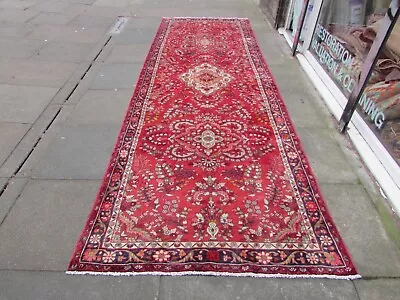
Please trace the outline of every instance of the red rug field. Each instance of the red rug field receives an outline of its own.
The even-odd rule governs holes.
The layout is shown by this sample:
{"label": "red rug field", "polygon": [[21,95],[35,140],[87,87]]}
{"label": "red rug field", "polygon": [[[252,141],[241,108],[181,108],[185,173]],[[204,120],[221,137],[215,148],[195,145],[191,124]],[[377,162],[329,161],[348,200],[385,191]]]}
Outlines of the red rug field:
{"label": "red rug field", "polygon": [[101,273],[109,275],[162,274],[171,275],[196,274],[273,277],[321,277],[350,279],[359,277],[342,240],[328,212],[315,179],[273,78],[263,58],[248,19],[163,18],[140,75],[101,187],[69,265],[68,273]]}

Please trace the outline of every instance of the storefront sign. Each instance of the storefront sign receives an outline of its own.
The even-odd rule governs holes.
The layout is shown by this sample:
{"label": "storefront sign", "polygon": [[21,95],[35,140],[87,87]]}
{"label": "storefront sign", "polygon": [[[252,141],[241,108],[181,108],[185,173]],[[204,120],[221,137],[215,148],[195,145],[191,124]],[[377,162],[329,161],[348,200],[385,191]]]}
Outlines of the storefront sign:
{"label": "storefront sign", "polygon": [[327,68],[327,69],[335,79],[347,93],[351,93],[355,85],[355,80],[349,72],[352,68],[354,58],[346,48],[332,35],[322,26],[319,23],[316,28],[316,36],[314,36],[311,45],[321,64]]}
{"label": "storefront sign", "polygon": [[370,117],[371,121],[373,121],[375,125],[378,129],[381,129],[384,123],[385,119],[384,113],[383,113],[373,100],[372,100],[364,94],[363,95],[360,100],[359,104],[364,112]]}

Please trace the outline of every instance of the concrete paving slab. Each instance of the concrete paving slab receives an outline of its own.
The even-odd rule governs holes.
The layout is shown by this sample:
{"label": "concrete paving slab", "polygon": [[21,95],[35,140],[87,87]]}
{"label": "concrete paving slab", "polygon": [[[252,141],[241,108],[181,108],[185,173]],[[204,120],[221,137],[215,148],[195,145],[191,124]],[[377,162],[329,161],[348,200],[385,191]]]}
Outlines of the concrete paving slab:
{"label": "concrete paving slab", "polygon": [[75,4],[82,4],[87,5],[91,5],[97,0],[62,0],[68,3]]}
{"label": "concrete paving slab", "polygon": [[2,21],[13,22],[17,22],[24,23],[38,15],[38,12],[27,10],[20,9],[16,8],[17,9],[12,9],[8,8],[7,10],[3,9],[4,10],[0,10],[0,22]]}
{"label": "concrete paving slab", "polygon": [[359,295],[360,300],[394,300],[399,299],[400,291],[400,279],[379,279],[377,280],[359,280],[354,282]]}
{"label": "concrete paving slab", "polygon": [[31,58],[35,60],[48,61],[73,62],[78,63],[84,61],[87,56],[88,56],[95,45],[96,44],[78,43],[51,42],[49,42],[39,51]]}
{"label": "concrete paving slab", "polygon": [[55,25],[65,25],[71,22],[76,16],[74,15],[67,15],[60,12],[43,12],[38,15],[29,21],[28,23],[38,25],[50,25],[48,24]]}
{"label": "concrete paving slab", "polygon": [[93,79],[90,85],[89,89],[132,89],[136,83],[139,74],[143,64],[107,64],[103,65]]}
{"label": "concrete paving slab", "polygon": [[31,125],[29,124],[14,123],[10,123],[0,122],[0,166],[1,166],[25,134],[29,129]]}
{"label": "concrete paving slab", "polygon": [[0,180],[4,185],[8,180],[8,184],[2,195],[0,197],[0,224],[2,224],[5,218],[8,214],[15,202],[19,195],[20,195],[28,180],[29,179],[23,178],[10,178],[12,179],[5,178],[1,178]]}
{"label": "concrete paving slab", "polygon": [[32,123],[35,121],[58,91],[57,88],[16,85],[10,85],[0,84],[0,122],[9,122]]}
{"label": "concrete paving slab", "polygon": [[125,7],[130,5],[133,4],[143,3],[144,0],[114,0],[111,2],[108,0],[97,0],[92,4],[95,6],[117,7]]}
{"label": "concrete paving slab", "polygon": [[4,22],[0,21],[0,36],[3,37],[17,37],[21,38],[27,35],[33,31],[36,27],[36,25],[32,25],[19,23],[11,22]]}
{"label": "concrete paving slab", "polygon": [[143,17],[139,15],[135,16],[137,17],[131,17],[124,27],[127,29],[136,29],[140,28],[143,29],[147,29],[151,28],[156,29],[158,28],[161,21],[161,17]]}
{"label": "concrete paving slab", "polygon": [[0,3],[0,8],[16,8],[25,9],[30,7],[34,5],[36,1],[32,0],[25,1],[23,0],[2,0]]}
{"label": "concrete paving slab", "polygon": [[250,20],[251,26],[259,44],[265,43],[266,44],[270,44],[272,47],[268,50],[275,50],[275,52],[277,52],[281,54],[290,54],[290,51],[284,52],[285,53],[280,52],[281,48],[287,48],[289,51],[290,47],[289,46],[283,38],[283,37],[279,35],[280,34],[273,29],[272,29],[270,25],[264,21],[258,22],[256,22],[252,20]]}
{"label": "concrete paving slab", "polygon": [[[245,4],[246,0],[234,1],[225,1],[203,0],[171,0],[167,2],[162,0],[155,0],[151,1],[144,1],[140,7],[149,8],[166,9],[170,9],[175,8],[176,10],[189,9],[195,10],[202,9],[211,9],[217,11],[223,9],[241,9],[245,10],[249,13],[258,10],[256,6],[251,3],[251,5],[247,5],[250,3],[246,3]],[[203,16],[208,16],[207,14]]]}
{"label": "concrete paving slab", "polygon": [[108,125],[98,126],[68,126],[61,128],[60,132],[53,142],[47,150],[32,173],[32,178],[51,179],[102,179],[104,173],[119,132],[119,126],[112,126]]}
{"label": "concrete paving slab", "polygon": [[134,45],[115,45],[112,50],[108,57],[105,59],[105,63],[108,64],[133,63],[143,64],[147,55],[147,54],[150,49],[150,44],[136,44]]}
{"label": "concrete paving slab", "polygon": [[112,90],[90,90],[86,93],[85,93],[67,120],[67,124],[72,125],[83,125],[100,124],[120,126],[127,109],[128,105],[133,93],[133,90],[120,90],[116,91]]}
{"label": "concrete paving slab", "polygon": [[8,59],[6,60],[0,60],[0,83],[5,84],[27,85],[32,86],[57,87],[61,87],[65,82],[68,79],[78,66],[77,64],[68,62],[50,62],[44,63],[39,61],[29,60]]}
{"label": "concrete paving slab", "polygon": [[38,2],[30,8],[31,11],[42,12],[55,12],[53,13],[60,12],[64,12],[70,5],[69,3],[63,2],[60,1],[56,2],[53,0],[40,0],[42,1]]}
{"label": "concrete paving slab", "polygon": [[68,24],[69,26],[82,27],[88,28],[92,27],[97,28],[108,28],[114,23],[116,19],[115,18],[107,17],[91,16],[83,15],[79,15],[73,20]]}
{"label": "concrete paving slab", "polygon": [[330,127],[327,121],[326,115],[322,114],[315,106],[313,102],[309,100],[309,97],[303,97],[308,95],[296,94],[293,94],[284,96],[284,101],[289,112],[291,120],[294,122],[296,128],[301,127],[324,128]]}
{"label": "concrete paving slab", "polygon": [[[61,130],[61,124],[64,124],[66,119],[72,111],[72,106],[62,106],[59,112],[60,106],[51,104],[46,109],[35,124],[18,145],[12,154],[12,155],[0,169],[0,176],[12,170],[12,174],[16,173],[17,168],[14,166],[18,166],[18,172],[14,175],[17,177],[30,178],[32,171],[44,156],[47,150],[54,140],[58,137]],[[22,166],[21,164],[21,158],[25,160]],[[48,125],[52,122],[50,126]]]}
{"label": "concrete paving slab", "polygon": [[92,206],[100,182],[88,180],[82,181],[57,180],[33,181],[28,182],[20,197],[16,201],[0,228],[0,238],[8,243],[0,243],[0,269],[41,270],[51,270],[64,271],[67,266],[77,240]]}
{"label": "concrete paving slab", "polygon": [[387,277],[400,276],[400,252],[392,240],[389,239],[381,223],[380,218],[371,200],[363,187],[359,185],[344,185],[322,184],[322,191],[327,202],[334,221],[338,228],[351,254],[361,276],[366,277],[376,277],[383,276]]}
{"label": "concrete paving slab", "polygon": [[[147,1],[143,2],[143,6],[149,6],[165,8],[166,7],[183,7],[185,6],[193,8],[210,7],[217,9],[227,7],[245,7],[248,9],[254,9],[253,3],[247,3],[246,4],[247,0],[227,0],[223,1],[215,0],[170,0],[170,4],[162,0],[154,0],[151,2]],[[250,6],[247,4],[252,4]]]}
{"label": "concrete paving slab", "polygon": [[125,45],[128,44],[151,44],[154,38],[156,33],[156,29],[154,28],[124,28],[120,34],[113,35],[113,40],[115,44]]}
{"label": "concrete paving slab", "polygon": [[336,132],[332,129],[317,128],[303,127],[298,127],[297,131],[300,137],[302,145],[319,182],[350,183],[357,183],[358,179],[340,148],[334,137]]}
{"label": "concrete paving slab", "polygon": [[3,164],[0,168],[0,177],[9,177],[14,176],[17,170],[31,151],[34,146],[38,140],[43,137],[42,135],[46,128],[57,113],[59,106],[53,105],[49,105],[43,112],[35,122],[34,125],[27,132],[18,144],[13,150],[11,154]]}
{"label": "concrete paving slab", "polygon": [[269,29],[266,26],[261,28],[259,26],[255,31],[256,37],[261,50],[264,57],[268,65],[276,65],[278,69],[280,65],[282,67],[286,64],[292,65],[297,63],[296,58],[291,56],[290,49],[288,45],[283,43],[282,38],[275,32],[271,33]]}
{"label": "concrete paving slab", "polygon": [[268,66],[275,65],[281,66],[287,62],[289,60],[294,60],[294,58],[289,58],[285,55],[275,48],[277,46],[272,47],[268,44],[263,42],[264,43],[259,43],[261,52],[262,52],[264,58],[268,65]]}
{"label": "concrete paving slab", "polygon": [[300,67],[295,59],[286,59],[281,63],[277,64],[269,63],[273,58],[273,54],[271,54],[269,60],[267,55],[266,60],[269,68],[273,75],[280,90],[284,94],[303,93],[308,90],[303,87],[307,86],[307,87],[311,86],[303,70],[300,69]]}
{"label": "concrete paving slab", "polygon": [[222,8],[216,9],[211,7],[207,8],[193,8],[186,6],[182,6],[178,8],[170,7],[143,7],[141,11],[136,15],[143,17],[175,17],[173,16],[181,17],[185,17],[189,16],[194,17],[249,17],[249,13],[245,11],[235,8],[227,7],[223,9]]}
{"label": "concrete paving slab", "polygon": [[258,300],[271,299],[319,299],[358,299],[356,291],[353,285],[350,281],[335,280],[297,279],[274,279],[243,277],[238,278],[232,277],[191,276],[179,277],[170,277],[162,276],[160,286],[160,300],[201,300],[216,299],[220,300],[229,299]]}
{"label": "concrete paving slab", "polygon": [[44,41],[36,40],[32,40],[16,38],[6,38],[2,37],[4,38],[0,38],[0,57],[13,58],[27,58],[33,55],[33,53],[42,47],[45,43]]}
{"label": "concrete paving slab", "polygon": [[106,299],[133,300],[131,299],[151,300],[158,299],[159,276],[153,276],[120,277],[104,276],[76,276],[66,275],[61,272],[37,272],[15,271],[0,271],[0,290],[2,290],[2,299],[6,300],[21,299],[34,299],[59,300],[82,299],[89,300]]}
{"label": "concrete paving slab", "polygon": [[34,39],[38,39],[52,41],[64,42],[83,43],[94,43],[98,42],[105,32],[105,28],[87,28],[75,26],[48,25],[47,25],[41,25],[33,31],[28,37]]}
{"label": "concrete paving slab", "polygon": [[[166,3],[165,1],[159,0],[153,0],[152,2],[148,2],[148,1],[144,2],[143,5],[144,7],[161,8],[169,8],[173,7],[180,8],[184,7],[189,8],[200,8],[204,6],[205,5],[201,3],[204,1],[192,0],[172,0],[168,1],[171,3]],[[206,3],[210,5],[213,5],[211,4],[217,5],[216,1],[211,2],[213,3]]]}
{"label": "concrete paving slab", "polygon": [[66,13],[71,14],[80,15],[84,15],[100,17],[106,17],[117,18],[117,16],[126,15],[130,15],[129,11],[123,8],[108,7],[100,6],[86,5],[78,4],[74,4],[67,7],[69,8],[65,10]]}
{"label": "concrete paving slab", "polygon": [[249,18],[258,20],[262,20],[264,17],[258,10],[250,7],[244,7],[240,5],[236,6],[227,4],[228,5],[220,5],[216,6],[212,4],[208,5],[204,3],[204,6],[200,8],[195,7],[193,8],[188,8],[184,7],[179,10],[177,15],[176,9],[174,15],[172,8],[166,8],[159,10],[153,10],[148,16],[162,16],[162,11],[165,9],[168,16],[179,16],[208,17],[236,17]]}

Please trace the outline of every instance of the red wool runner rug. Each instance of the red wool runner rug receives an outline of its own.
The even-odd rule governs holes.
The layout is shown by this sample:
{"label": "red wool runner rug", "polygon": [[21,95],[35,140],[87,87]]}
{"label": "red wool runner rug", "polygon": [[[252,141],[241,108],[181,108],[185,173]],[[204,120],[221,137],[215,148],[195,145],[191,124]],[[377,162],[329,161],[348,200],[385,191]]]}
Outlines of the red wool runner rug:
{"label": "red wool runner rug", "polygon": [[82,273],[116,275],[161,274],[177,275],[192,274],[274,277],[323,277],[353,279],[359,277],[342,240],[328,212],[315,179],[273,78],[263,58],[248,19],[166,18],[163,19],[142,70],[95,204],[77,245],[68,269],[69,274]]}

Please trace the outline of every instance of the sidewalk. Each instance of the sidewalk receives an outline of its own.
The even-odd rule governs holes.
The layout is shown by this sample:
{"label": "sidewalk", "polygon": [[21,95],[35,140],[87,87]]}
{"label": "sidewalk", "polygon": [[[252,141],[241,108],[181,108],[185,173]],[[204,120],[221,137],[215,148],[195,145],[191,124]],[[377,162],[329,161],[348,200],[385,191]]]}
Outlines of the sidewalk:
{"label": "sidewalk", "polygon": [[[379,196],[374,189],[374,182],[369,176],[347,138],[336,131],[336,124],[296,60],[292,58],[285,40],[265,21],[262,12],[251,0],[0,0],[0,299],[249,299],[397,299],[400,292],[400,251],[386,233],[375,204]],[[65,271],[76,241],[89,213],[120,127],[135,82],[162,16],[246,17],[250,19],[266,60],[276,79],[335,222],[363,279],[354,281],[314,279],[269,279],[193,276],[178,277],[158,276],[117,277],[99,276],[66,276]],[[119,16],[126,16],[130,19],[120,34],[110,35],[109,30]]]}

